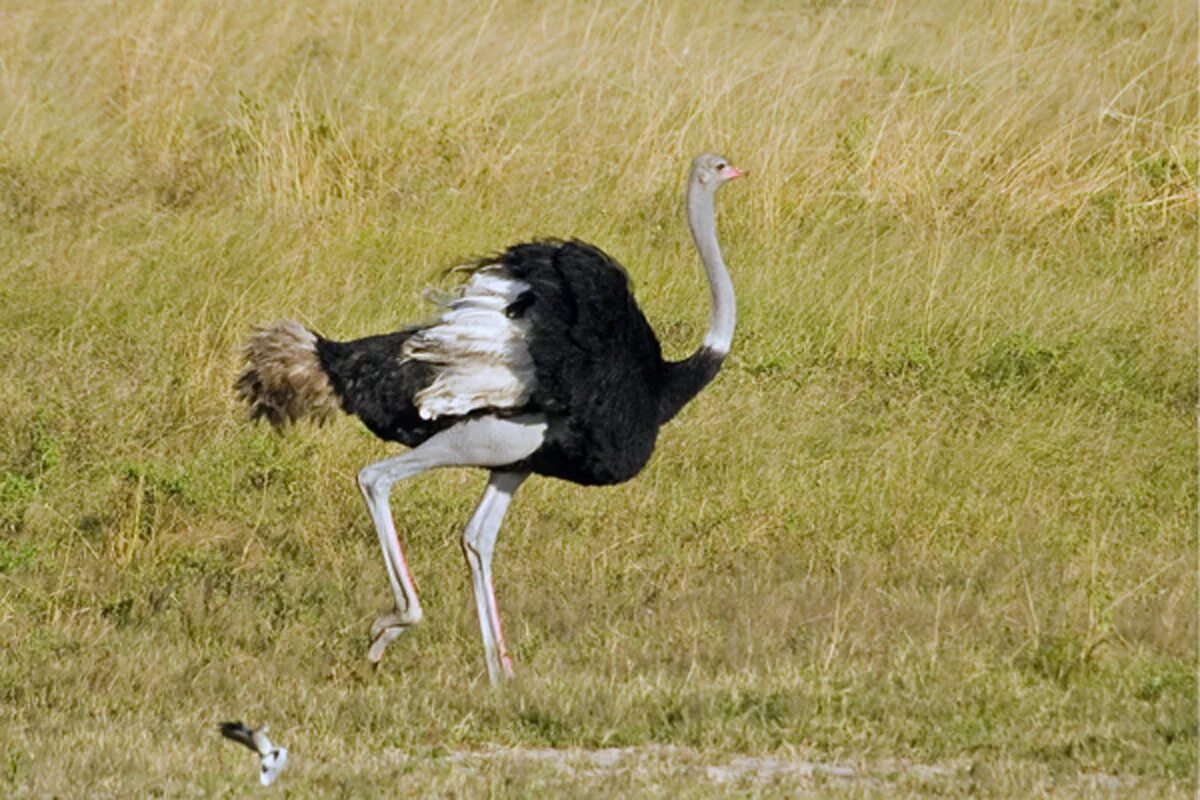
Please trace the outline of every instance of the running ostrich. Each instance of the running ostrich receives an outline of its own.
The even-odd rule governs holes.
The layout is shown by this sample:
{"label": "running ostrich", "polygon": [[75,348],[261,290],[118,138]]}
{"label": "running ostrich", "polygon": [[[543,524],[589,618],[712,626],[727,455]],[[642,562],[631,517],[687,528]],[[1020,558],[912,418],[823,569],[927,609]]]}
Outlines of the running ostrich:
{"label": "running ostrich", "polygon": [[659,429],[715,377],[730,346],[735,324],[735,296],[715,235],[714,198],[721,185],[745,174],[719,155],[702,154],[693,161],[686,189],[687,222],[707,275],[712,302],[707,333],[696,353],[681,361],[664,361],[656,336],[636,304],[624,268],[600,249],[578,240],[542,240],[519,244],[470,266],[470,276],[434,322],[346,342],[327,340],[291,320],[256,331],[245,347],[246,366],[236,383],[237,396],[249,405],[252,419],[266,418],[277,430],[306,417],[322,422],[340,410],[358,417],[376,436],[413,448],[405,453],[363,467],[357,479],[380,540],[396,607],[373,621],[368,659],[377,664],[389,642],[422,619],[421,606],[394,527],[388,496],[395,482],[440,467],[477,467],[489,470],[488,485],[461,538],[470,571],[491,683],[513,676],[492,586],[491,563],[497,535],[513,494],[532,472],[590,486],[616,484],[634,477],[650,459]]}

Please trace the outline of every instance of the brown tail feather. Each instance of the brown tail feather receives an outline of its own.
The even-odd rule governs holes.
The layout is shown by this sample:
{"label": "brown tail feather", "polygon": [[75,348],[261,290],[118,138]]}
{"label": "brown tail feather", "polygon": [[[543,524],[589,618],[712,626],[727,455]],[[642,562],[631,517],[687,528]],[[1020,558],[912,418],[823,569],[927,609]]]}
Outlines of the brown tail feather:
{"label": "brown tail feather", "polygon": [[243,349],[247,365],[235,383],[238,398],[248,404],[252,419],[266,418],[276,429],[308,417],[321,424],[339,411],[339,404],[331,383],[323,369],[317,353],[317,336],[298,322],[286,320],[256,330]]}

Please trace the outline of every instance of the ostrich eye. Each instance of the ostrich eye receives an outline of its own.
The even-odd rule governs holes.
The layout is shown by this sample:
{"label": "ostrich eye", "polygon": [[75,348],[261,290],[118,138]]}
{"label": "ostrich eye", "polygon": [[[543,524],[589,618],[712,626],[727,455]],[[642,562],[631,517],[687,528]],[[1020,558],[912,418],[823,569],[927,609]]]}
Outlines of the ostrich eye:
{"label": "ostrich eye", "polygon": [[723,162],[719,162],[716,166],[717,171],[722,171],[727,168],[727,164]]}

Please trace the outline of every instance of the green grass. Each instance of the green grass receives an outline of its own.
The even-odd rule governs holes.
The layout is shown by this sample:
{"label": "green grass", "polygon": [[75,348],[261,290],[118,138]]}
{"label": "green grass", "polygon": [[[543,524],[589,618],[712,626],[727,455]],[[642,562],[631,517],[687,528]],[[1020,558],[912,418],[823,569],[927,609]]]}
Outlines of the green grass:
{"label": "green grass", "polygon": [[[1192,2],[728,3],[413,5],[329,1],[315,4],[0,3],[0,671],[0,793],[9,796],[234,796],[252,784],[252,759],[215,736],[222,718],[266,721],[295,758],[280,783],[298,796],[781,796],[814,794],[1042,796],[1105,793],[1189,796],[1196,781],[1197,513],[1197,15]],[[397,487],[392,502],[425,604],[426,623],[393,644],[378,671],[366,666],[367,625],[391,597],[374,534],[352,478],[359,467],[392,452],[350,419],[280,437],[247,422],[230,389],[250,326],[291,315],[339,338],[378,332],[430,314],[419,293],[458,261],[531,235],[576,235],[602,245],[630,268],[642,303],[672,357],[687,354],[703,334],[706,295],[680,212],[687,159],[714,148],[753,173],[722,194],[719,225],[739,296],[739,330],[724,372],[666,429],[650,467],[632,483],[598,491],[540,479],[522,488],[499,541],[496,584],[519,674],[509,688],[488,690],[458,534],[483,486],[480,474],[447,471]],[[703,768],[748,756],[860,765],[871,777],[714,781]],[[647,763],[614,771],[524,758],[538,748],[629,748]]]}

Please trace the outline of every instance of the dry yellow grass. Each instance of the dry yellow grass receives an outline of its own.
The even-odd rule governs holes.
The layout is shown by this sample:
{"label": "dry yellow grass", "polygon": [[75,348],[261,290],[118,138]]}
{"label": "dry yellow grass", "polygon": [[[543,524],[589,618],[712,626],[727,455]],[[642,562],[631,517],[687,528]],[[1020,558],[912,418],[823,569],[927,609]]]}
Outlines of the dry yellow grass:
{"label": "dry yellow grass", "polygon": [[[0,794],[37,796],[232,795],[252,779],[246,753],[226,749],[211,727],[224,716],[266,721],[297,758],[282,784],[297,795],[787,795],[797,792],[1009,795],[1188,794],[1196,776],[1197,11],[1191,2],[861,2],[397,4],[326,2],[0,3],[0,642]],[[498,590],[521,676],[505,693],[487,692],[457,534],[481,485],[478,475],[446,472],[398,489],[393,498],[426,605],[427,623],[394,645],[378,673],[364,667],[365,626],[387,601],[386,578],[351,475],[387,451],[352,421],[279,439],[246,423],[231,394],[238,345],[253,323],[299,315],[329,335],[353,337],[425,316],[419,291],[460,259],[533,235],[580,235],[625,262],[669,354],[685,354],[702,334],[705,297],[682,222],[679,195],[688,158],[717,148],[753,174],[721,197],[720,228],[739,294],[740,327],[727,370],[666,432],[652,466],[633,483],[605,491],[534,481],[518,496],[496,560]],[[746,755],[864,765],[870,781],[713,781],[702,767]],[[652,756],[649,767],[613,772],[558,768],[530,758],[460,758],[459,751],[613,746]]]}

